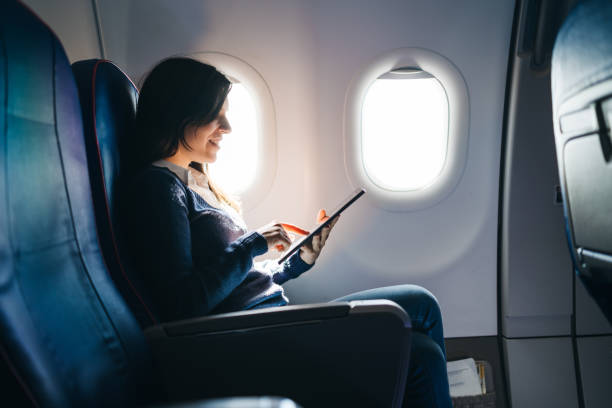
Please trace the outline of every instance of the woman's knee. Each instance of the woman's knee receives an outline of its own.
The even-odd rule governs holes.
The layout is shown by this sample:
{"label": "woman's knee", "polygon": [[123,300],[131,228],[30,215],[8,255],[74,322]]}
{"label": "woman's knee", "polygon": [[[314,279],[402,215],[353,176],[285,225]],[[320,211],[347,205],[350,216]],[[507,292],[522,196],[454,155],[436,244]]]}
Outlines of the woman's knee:
{"label": "woman's knee", "polygon": [[441,311],[437,300],[431,292],[421,286],[408,284],[377,288],[359,292],[335,300],[338,301],[372,299],[387,299],[398,303],[410,316],[416,328],[430,328],[441,323]]}
{"label": "woman's knee", "polygon": [[439,304],[435,296],[428,290],[420,286],[414,285],[401,285],[403,294],[402,305],[413,318],[417,318],[417,316],[426,320],[437,323],[441,321],[441,312]]}
{"label": "woman's knee", "polygon": [[419,287],[418,295],[419,297],[419,302],[425,305],[431,312],[433,314],[439,317],[441,314],[439,303],[436,297],[428,290],[422,287]]}

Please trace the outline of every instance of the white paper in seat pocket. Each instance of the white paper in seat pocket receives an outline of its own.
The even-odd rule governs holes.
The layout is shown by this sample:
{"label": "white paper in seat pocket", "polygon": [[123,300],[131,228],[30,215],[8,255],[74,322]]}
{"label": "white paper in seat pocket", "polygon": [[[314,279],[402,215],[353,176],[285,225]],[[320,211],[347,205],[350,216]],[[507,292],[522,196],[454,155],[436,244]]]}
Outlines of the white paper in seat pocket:
{"label": "white paper in seat pocket", "polygon": [[471,358],[460,360],[447,362],[447,369],[451,397],[482,395],[482,391],[478,374],[476,367],[475,360]]}

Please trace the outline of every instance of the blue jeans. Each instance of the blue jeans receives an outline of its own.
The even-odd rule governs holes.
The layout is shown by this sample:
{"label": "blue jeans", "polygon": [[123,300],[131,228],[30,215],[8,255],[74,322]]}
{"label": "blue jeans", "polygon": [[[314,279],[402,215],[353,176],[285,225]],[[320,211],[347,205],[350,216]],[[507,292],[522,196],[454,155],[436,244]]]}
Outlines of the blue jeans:
{"label": "blue jeans", "polygon": [[396,302],[408,313],[412,322],[411,351],[403,406],[414,408],[426,407],[431,408],[452,408],[448,382],[442,320],[438,302],[430,292],[420,286],[412,285],[396,285],[357,292],[340,298],[335,301],[365,300],[372,299],[386,299]]}

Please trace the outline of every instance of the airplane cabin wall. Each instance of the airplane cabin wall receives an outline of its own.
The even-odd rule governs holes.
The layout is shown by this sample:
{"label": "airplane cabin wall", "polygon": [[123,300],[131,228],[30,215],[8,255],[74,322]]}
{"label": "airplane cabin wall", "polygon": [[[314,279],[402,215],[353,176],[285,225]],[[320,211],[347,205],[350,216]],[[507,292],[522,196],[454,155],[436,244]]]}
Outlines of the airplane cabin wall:
{"label": "airplane cabin wall", "polygon": [[101,57],[98,35],[96,27],[95,14],[93,7],[93,2],[80,0],[62,0],[58,1],[38,0],[23,0],[22,2],[29,7],[47,24],[49,25],[56,34],[64,47],[68,58],[71,63],[80,60]]}
{"label": "airplane cabin wall", "polygon": [[[352,77],[376,57],[391,50],[406,47],[422,47],[443,55],[456,66],[467,84],[471,112],[466,166],[456,187],[441,203],[418,211],[391,212],[378,207],[367,195],[345,214],[335,228],[315,268],[285,286],[292,303],[328,301],[352,292],[382,286],[410,283],[425,286],[440,300],[447,337],[497,335],[497,250],[500,155],[507,64],[515,1],[393,0],[335,0],[186,1],[140,0],[124,2],[97,0],[105,56],[138,81],[157,61],[170,55],[210,51],[224,52],[245,61],[262,75],[272,95],[276,115],[277,155],[264,160],[277,160],[277,173],[269,193],[257,206],[244,214],[248,225],[254,229],[274,219],[311,227],[318,208],[332,208],[357,186],[350,185],[344,164],[343,125],[345,99]],[[27,0],[58,33],[72,59],[101,54],[89,35],[95,29],[90,2],[75,6],[75,1],[55,1],[53,14],[43,0]],[[70,18],[63,18],[63,10],[69,10]]]}

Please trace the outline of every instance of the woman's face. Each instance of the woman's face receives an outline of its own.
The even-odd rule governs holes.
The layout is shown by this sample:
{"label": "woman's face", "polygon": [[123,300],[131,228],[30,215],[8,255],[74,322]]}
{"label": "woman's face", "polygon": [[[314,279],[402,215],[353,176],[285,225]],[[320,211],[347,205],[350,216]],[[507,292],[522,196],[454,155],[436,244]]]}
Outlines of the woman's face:
{"label": "woman's face", "polygon": [[219,143],[223,138],[223,135],[231,132],[231,126],[226,116],[228,108],[228,101],[227,97],[222,107],[216,118],[211,122],[205,125],[199,126],[190,126],[185,129],[186,134],[185,139],[192,150],[184,152],[190,156],[191,161],[202,163],[211,163],[215,162],[217,153],[220,148]]}

